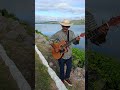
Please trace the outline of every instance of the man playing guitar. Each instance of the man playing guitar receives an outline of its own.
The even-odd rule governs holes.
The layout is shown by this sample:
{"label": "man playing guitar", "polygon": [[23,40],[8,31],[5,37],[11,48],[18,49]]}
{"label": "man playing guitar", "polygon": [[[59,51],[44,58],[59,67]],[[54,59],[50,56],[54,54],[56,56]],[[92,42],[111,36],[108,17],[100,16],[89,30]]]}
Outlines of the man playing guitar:
{"label": "man playing guitar", "polygon": [[[76,37],[75,36],[74,32],[70,30],[69,29],[72,24],[69,20],[64,20],[64,21],[60,23],[60,24],[62,28],[63,29],[59,31],[52,36],[50,40],[54,42],[50,42],[50,43],[53,48],[53,52],[54,58],[55,56],[58,61],[60,69],[60,78],[63,83],[65,82],[70,86],[72,86],[72,84],[70,80],[69,81],[70,75],[70,74],[72,66],[72,47],[71,43],[75,44],[73,45],[79,44],[80,36]],[[60,42],[61,40],[61,43],[56,44],[56,46],[54,46],[55,40],[59,41]],[[65,73],[64,71],[64,67],[65,63],[67,68],[66,71]],[[62,48],[63,46],[64,48],[62,49],[60,45],[60,44],[62,45],[63,44]],[[68,43],[69,42],[69,46],[68,44],[67,46]],[[59,56],[61,57],[56,57]],[[70,43],[69,41],[71,41]],[[62,56],[61,54],[62,52]]]}

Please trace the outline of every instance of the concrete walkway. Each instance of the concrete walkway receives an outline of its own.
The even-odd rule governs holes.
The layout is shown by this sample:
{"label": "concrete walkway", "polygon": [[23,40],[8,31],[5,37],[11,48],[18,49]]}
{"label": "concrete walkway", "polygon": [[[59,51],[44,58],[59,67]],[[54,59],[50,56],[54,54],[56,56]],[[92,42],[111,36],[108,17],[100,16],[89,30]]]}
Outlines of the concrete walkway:
{"label": "concrete walkway", "polygon": [[13,63],[13,59],[12,61],[7,55],[6,52],[1,44],[0,45],[0,55],[5,63],[7,67],[8,65],[10,72],[17,84],[20,89],[21,90],[31,90],[31,88],[27,81],[26,81],[24,77],[17,67],[16,66],[14,62]]}

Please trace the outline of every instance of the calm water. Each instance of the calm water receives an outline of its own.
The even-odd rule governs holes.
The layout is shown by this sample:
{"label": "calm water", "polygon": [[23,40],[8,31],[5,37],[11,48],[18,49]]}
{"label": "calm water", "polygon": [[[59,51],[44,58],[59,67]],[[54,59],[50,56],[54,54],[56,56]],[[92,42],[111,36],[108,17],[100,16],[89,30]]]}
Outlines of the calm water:
{"label": "calm water", "polygon": [[[61,30],[61,26],[58,24],[35,24],[35,29],[42,32],[44,34],[50,37],[52,35],[58,31]],[[76,36],[81,35],[79,34],[85,32],[85,25],[74,25],[70,27],[70,31],[71,29],[75,34]],[[80,43],[79,45],[75,45],[73,46],[81,49],[85,49],[85,38],[81,38]]]}

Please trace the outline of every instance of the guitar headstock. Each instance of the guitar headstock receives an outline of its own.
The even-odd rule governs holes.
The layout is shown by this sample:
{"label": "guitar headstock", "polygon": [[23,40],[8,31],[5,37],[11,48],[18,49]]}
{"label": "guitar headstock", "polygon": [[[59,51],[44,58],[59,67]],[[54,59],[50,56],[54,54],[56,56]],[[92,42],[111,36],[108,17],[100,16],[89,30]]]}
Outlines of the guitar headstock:
{"label": "guitar headstock", "polygon": [[109,26],[114,26],[118,24],[120,24],[120,16],[115,17],[111,18],[108,22]]}
{"label": "guitar headstock", "polygon": [[85,33],[81,33],[80,36],[80,37],[84,37],[85,35]]}

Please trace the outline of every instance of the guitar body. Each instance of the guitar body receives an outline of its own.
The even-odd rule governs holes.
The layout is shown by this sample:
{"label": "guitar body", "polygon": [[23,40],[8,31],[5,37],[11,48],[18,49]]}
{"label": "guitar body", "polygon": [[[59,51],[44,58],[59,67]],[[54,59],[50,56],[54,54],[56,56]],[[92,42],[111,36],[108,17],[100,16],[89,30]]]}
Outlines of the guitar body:
{"label": "guitar body", "polygon": [[[66,44],[66,41],[64,41],[64,40],[60,41],[60,42],[56,43],[53,44],[53,48],[52,48],[52,55],[57,60],[60,59],[63,55],[66,52],[68,51],[66,47],[63,47]],[[61,49],[64,49],[64,52],[60,52]],[[63,47],[63,48],[62,47]]]}

